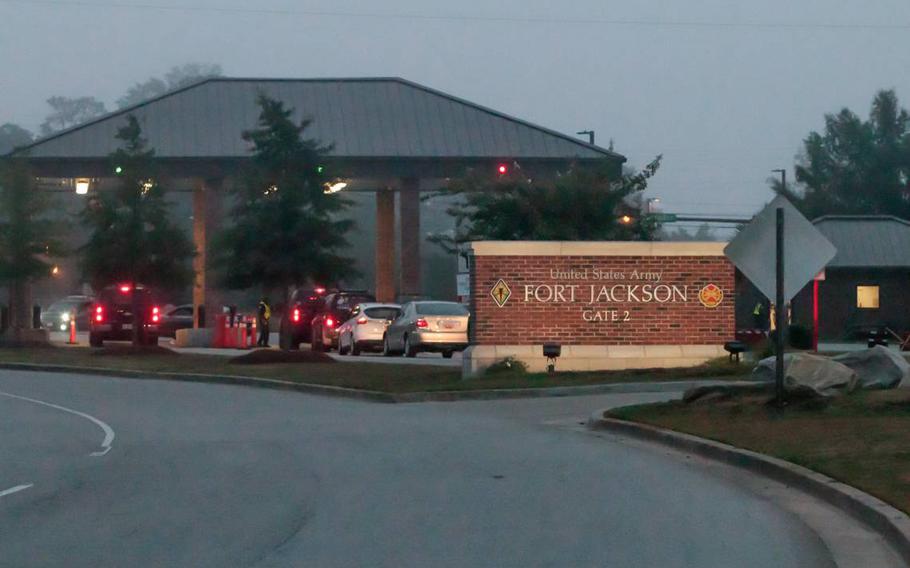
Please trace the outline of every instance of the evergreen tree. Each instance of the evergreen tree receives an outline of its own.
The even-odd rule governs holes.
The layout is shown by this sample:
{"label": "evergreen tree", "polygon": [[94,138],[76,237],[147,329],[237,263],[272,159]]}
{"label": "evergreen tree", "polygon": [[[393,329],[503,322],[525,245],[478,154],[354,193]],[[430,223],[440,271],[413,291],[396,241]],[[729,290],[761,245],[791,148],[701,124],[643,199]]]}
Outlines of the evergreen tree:
{"label": "evergreen tree", "polygon": [[550,180],[529,179],[516,165],[509,174],[493,178],[489,175],[475,171],[452,181],[447,189],[430,197],[445,196],[461,197],[447,210],[456,222],[453,233],[433,235],[430,239],[450,252],[461,252],[465,243],[477,240],[654,240],[657,224],[641,214],[640,198],[650,178],[657,172],[661,159],[659,155],[640,172],[626,174],[617,179],[611,178],[612,164],[606,161],[593,166],[573,166],[568,172]]}
{"label": "evergreen tree", "polygon": [[62,254],[64,248],[55,237],[53,229],[56,225],[48,218],[51,202],[48,193],[39,190],[25,158],[8,158],[0,161],[0,281],[9,288],[10,295],[10,326],[14,340],[20,340],[22,331],[31,328],[30,307],[30,287],[33,282],[50,276],[52,265],[48,258]]}
{"label": "evergreen tree", "polygon": [[257,98],[260,109],[258,128],[244,132],[243,138],[252,144],[252,157],[239,182],[233,186],[235,200],[230,215],[233,223],[216,238],[212,253],[213,263],[224,286],[233,289],[247,289],[258,285],[265,292],[274,290],[285,296],[291,287],[313,282],[332,283],[352,274],[351,260],[339,254],[348,244],[345,235],[354,223],[337,218],[350,203],[338,194],[325,194],[325,183],[329,178],[324,169],[324,157],[331,148],[303,136],[311,121],[305,120],[297,125],[292,119],[293,110],[285,108],[282,102],[261,95]]}
{"label": "evergreen tree", "polygon": [[869,120],[865,121],[846,108],[835,115],[826,115],[824,133],[812,132],[804,141],[804,149],[796,167],[796,187],[783,188],[779,180],[772,180],[772,189],[786,196],[810,218],[828,214],[888,214],[910,219],[910,114],[900,107],[895,91],[887,90],[878,93],[872,105]]}
{"label": "evergreen tree", "polygon": [[[174,293],[182,291],[192,283],[193,273],[189,262],[194,255],[194,247],[186,235],[168,219],[165,191],[156,172],[154,149],[148,149],[136,117],[129,115],[125,126],[120,128],[116,136],[122,146],[111,155],[111,167],[118,179],[117,187],[110,191],[98,191],[88,200],[82,215],[83,222],[93,231],[82,251],[82,268],[95,290],[119,282],[141,283],[161,291]],[[139,344],[142,340],[139,322],[134,327],[134,343]],[[134,301],[134,318],[142,314]],[[138,301],[139,295],[133,294],[134,300]]]}

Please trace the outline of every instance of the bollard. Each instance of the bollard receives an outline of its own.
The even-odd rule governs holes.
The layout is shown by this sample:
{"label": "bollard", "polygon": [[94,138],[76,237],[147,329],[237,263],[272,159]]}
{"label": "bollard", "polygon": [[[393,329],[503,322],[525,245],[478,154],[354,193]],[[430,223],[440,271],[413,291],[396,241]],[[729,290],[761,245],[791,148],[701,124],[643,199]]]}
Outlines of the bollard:
{"label": "bollard", "polygon": [[76,335],[77,331],[76,327],[75,314],[70,321],[70,329],[69,338],[67,344],[74,345],[78,344]]}
{"label": "bollard", "polygon": [[239,326],[240,328],[240,348],[244,349],[248,349],[248,328],[246,324],[243,320],[243,318],[241,318]]}
{"label": "bollard", "polygon": [[196,313],[197,321],[197,328],[205,328],[206,319],[205,306],[200,304],[197,309],[197,315]]}
{"label": "bollard", "polygon": [[247,347],[251,349],[254,345],[254,341],[255,334],[254,327],[254,319],[251,315],[247,320],[245,325],[247,332],[248,339],[248,343]]}
{"label": "bollard", "polygon": [[256,319],[253,319],[252,326],[252,333],[250,337],[250,348],[257,346],[257,342],[256,338],[257,334],[257,323]]}

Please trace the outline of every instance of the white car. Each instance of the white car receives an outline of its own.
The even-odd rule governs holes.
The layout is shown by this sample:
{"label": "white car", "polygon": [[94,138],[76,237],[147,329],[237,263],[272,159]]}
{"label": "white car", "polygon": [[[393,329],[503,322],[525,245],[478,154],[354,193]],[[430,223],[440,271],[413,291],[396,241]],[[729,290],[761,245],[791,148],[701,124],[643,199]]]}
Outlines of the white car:
{"label": "white car", "polygon": [[359,355],[363,350],[382,350],[383,340],[388,325],[402,314],[401,306],[397,304],[375,303],[362,303],[355,306],[351,313],[351,317],[338,328],[338,346],[339,354]]}

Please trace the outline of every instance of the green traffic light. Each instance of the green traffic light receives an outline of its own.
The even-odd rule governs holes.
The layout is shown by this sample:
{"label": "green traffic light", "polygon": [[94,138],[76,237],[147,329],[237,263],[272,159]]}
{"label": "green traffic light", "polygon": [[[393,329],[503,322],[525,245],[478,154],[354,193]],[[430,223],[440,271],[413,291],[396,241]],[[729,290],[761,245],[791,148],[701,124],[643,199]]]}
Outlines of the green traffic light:
{"label": "green traffic light", "polygon": [[325,167],[321,165],[320,165],[316,167],[316,172],[317,174],[321,174],[324,173]]}
{"label": "green traffic light", "polygon": [[123,170],[121,166],[116,166],[114,171],[115,171],[116,174],[118,174],[122,173]]}

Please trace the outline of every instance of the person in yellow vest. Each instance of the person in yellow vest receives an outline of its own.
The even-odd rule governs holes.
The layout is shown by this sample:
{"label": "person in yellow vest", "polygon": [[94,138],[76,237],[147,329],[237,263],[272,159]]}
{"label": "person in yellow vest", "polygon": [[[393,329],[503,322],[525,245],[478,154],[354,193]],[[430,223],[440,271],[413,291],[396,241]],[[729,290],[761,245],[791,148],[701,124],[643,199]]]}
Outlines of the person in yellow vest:
{"label": "person in yellow vest", "polygon": [[269,347],[269,336],[270,332],[269,327],[269,323],[271,315],[271,309],[267,298],[263,297],[258,304],[257,319],[257,324],[259,331],[259,337],[257,343],[257,347]]}

